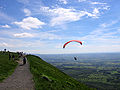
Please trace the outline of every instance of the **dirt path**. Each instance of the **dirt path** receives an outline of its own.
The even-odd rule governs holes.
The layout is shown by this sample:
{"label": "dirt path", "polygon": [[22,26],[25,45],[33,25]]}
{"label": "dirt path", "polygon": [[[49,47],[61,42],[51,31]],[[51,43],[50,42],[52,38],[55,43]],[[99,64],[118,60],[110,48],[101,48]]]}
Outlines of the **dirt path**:
{"label": "dirt path", "polygon": [[15,70],[15,72],[5,80],[1,83],[0,84],[0,90],[36,90],[34,88],[34,84],[32,80],[32,75],[29,70],[29,64],[28,63],[22,66],[21,65],[20,67],[21,63],[20,61],[19,64]]}

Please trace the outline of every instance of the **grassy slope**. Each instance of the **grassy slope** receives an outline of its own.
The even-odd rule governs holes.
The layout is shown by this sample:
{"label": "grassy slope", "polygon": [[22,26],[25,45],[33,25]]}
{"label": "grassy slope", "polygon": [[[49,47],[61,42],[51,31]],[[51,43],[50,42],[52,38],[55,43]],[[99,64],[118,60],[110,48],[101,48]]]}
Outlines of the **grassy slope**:
{"label": "grassy slope", "polygon": [[17,64],[16,62],[12,60],[10,61],[8,58],[8,53],[4,53],[4,55],[1,51],[0,53],[0,82],[1,82],[6,78],[13,73],[15,68],[16,68]]}
{"label": "grassy slope", "polygon": [[30,69],[33,75],[34,83],[35,81],[35,86],[36,90],[94,90],[91,88],[89,88],[85,85],[80,83],[71,77],[61,71],[55,67],[48,63],[44,61],[40,58],[36,56],[32,55],[28,55],[27,57],[30,64]]}

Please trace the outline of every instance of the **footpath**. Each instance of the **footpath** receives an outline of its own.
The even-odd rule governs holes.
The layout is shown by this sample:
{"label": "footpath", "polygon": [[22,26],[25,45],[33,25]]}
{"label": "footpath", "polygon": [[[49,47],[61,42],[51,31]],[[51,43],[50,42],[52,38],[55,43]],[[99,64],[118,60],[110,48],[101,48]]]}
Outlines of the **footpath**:
{"label": "footpath", "polygon": [[29,69],[29,65],[28,61],[25,65],[21,65],[21,62],[18,61],[19,64],[12,75],[10,76],[1,83],[0,84],[0,90],[35,90],[34,87],[34,83],[32,79],[32,74],[31,74]]}

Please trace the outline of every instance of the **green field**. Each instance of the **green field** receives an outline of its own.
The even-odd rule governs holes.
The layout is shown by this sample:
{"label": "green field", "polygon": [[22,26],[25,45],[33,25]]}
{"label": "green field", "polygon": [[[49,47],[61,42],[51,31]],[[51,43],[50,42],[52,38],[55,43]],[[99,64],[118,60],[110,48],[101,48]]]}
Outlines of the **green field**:
{"label": "green field", "polygon": [[83,84],[77,81],[71,77],[61,71],[55,67],[48,63],[47,63],[40,58],[36,56],[32,55],[28,55],[27,57],[30,64],[30,71],[32,72],[34,81],[35,83],[35,89],[38,90],[96,90],[91,88],[90,88]]}
{"label": "green field", "polygon": [[[10,60],[9,61],[8,52],[4,53],[0,52],[0,82],[1,82],[6,78],[13,73],[17,65],[17,62],[13,61],[12,59]],[[15,56],[18,54],[12,53],[10,54],[14,54]]]}
{"label": "green field", "polygon": [[57,67],[64,72],[77,80],[81,82],[86,84],[91,87],[94,87],[101,90],[120,90],[120,60],[116,60],[100,61],[98,62],[97,60],[93,62],[92,61],[86,62],[73,62],[75,63],[71,62],[67,63],[69,62],[60,63],[56,62],[56,64],[54,61],[53,65]]}

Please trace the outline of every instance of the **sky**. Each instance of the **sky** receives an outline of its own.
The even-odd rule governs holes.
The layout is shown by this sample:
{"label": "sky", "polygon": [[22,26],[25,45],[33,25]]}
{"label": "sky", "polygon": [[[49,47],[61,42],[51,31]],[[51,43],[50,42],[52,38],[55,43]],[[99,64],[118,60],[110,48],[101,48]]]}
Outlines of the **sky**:
{"label": "sky", "polygon": [[[55,54],[76,53],[89,53],[110,52],[120,52],[120,0],[0,0],[0,50],[6,49],[12,51],[22,51],[27,53],[44,54]],[[72,42],[67,45],[64,49],[62,48],[64,44],[65,43],[70,40],[78,40],[82,41],[83,45],[80,45],[80,44],[76,42]]]}

